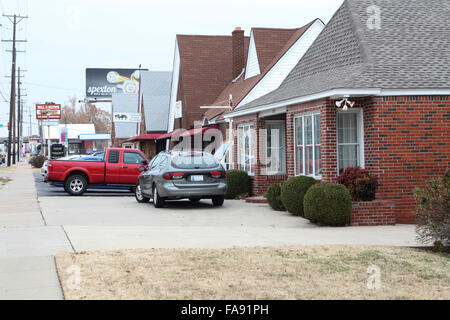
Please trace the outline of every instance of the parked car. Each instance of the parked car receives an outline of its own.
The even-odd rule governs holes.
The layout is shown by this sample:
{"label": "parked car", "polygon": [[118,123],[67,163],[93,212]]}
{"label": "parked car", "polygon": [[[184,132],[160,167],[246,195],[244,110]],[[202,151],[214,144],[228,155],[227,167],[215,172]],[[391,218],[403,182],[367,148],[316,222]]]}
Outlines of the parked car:
{"label": "parked car", "polygon": [[45,160],[43,166],[41,168],[41,175],[45,178],[47,176],[48,172],[48,160]]}
{"label": "parked car", "polygon": [[48,163],[48,175],[45,181],[49,182],[62,183],[65,191],[72,195],[78,196],[86,192],[88,186],[127,186],[131,190],[135,188],[138,176],[148,166],[148,160],[140,150],[133,149],[111,148],[106,150],[106,158],[99,161],[83,160],[80,158],[73,160],[50,160]]}
{"label": "parked car", "polygon": [[222,206],[224,202],[224,196],[227,188],[226,177],[226,171],[216,158],[210,154],[199,152],[161,152],[152,160],[150,164],[139,176],[135,191],[136,200],[141,203],[149,202],[153,198],[153,203],[156,208],[162,208],[166,200],[173,200],[187,198],[193,202],[197,202],[202,199],[212,199],[213,205],[218,206]]}

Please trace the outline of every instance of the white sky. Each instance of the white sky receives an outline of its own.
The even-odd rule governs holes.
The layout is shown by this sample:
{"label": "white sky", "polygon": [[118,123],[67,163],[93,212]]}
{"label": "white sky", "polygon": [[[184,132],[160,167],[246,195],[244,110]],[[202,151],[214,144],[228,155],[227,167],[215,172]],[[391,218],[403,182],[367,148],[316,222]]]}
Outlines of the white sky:
{"label": "white sky", "polygon": [[[85,90],[85,67],[120,68],[137,68],[141,63],[143,68],[171,71],[172,67],[175,34],[207,34],[230,35],[236,26],[242,27],[248,36],[251,27],[263,27],[294,28],[302,26],[316,18],[321,18],[326,24],[344,0],[260,0],[256,1],[232,0],[168,0],[164,1],[126,0],[0,0],[0,14],[13,14],[28,15],[29,19],[22,21],[18,27],[18,39],[28,39],[27,43],[18,45],[18,50],[26,49],[27,53],[18,53],[18,66],[27,70],[22,81],[26,92],[26,107],[33,107],[34,103],[50,101],[63,104],[72,96],[83,99]],[[8,101],[10,96],[10,79],[3,76],[10,75],[11,54],[4,51],[11,48],[11,44],[2,42],[0,46],[0,92]],[[2,39],[12,39],[12,25],[4,16],[0,17]],[[8,124],[9,105],[0,94],[0,124]],[[0,137],[8,136],[6,128],[0,128]],[[24,125],[24,133],[28,134],[28,125]],[[33,125],[33,134],[37,134],[37,126]]]}

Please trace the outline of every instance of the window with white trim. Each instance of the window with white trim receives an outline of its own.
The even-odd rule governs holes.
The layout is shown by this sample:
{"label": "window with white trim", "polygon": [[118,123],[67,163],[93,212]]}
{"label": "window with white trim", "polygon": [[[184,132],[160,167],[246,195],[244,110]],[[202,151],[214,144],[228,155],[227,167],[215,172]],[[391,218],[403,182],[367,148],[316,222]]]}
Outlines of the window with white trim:
{"label": "window with white trim", "polygon": [[338,112],[337,117],[338,151],[338,172],[341,173],[348,167],[353,166],[364,166],[363,162],[362,139],[363,139],[362,135],[361,110],[351,110],[344,112]]}
{"label": "window with white trim", "polygon": [[238,159],[239,169],[245,171],[249,174],[254,174],[254,152],[253,124],[244,124],[238,126]]}
{"label": "window with white trim", "polygon": [[311,114],[301,115],[294,118],[295,151],[295,165],[296,175],[302,175],[320,178],[322,173],[321,168],[321,136],[320,113],[315,113]]}
{"label": "window with white trim", "polygon": [[272,175],[277,174],[281,174],[285,173],[285,121],[275,120],[267,120],[266,123],[266,173]]}

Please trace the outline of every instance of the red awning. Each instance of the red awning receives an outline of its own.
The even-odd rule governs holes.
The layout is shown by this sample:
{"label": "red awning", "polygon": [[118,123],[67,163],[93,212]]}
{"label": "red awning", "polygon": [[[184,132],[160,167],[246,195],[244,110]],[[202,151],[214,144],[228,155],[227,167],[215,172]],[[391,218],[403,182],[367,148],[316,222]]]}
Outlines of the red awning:
{"label": "red awning", "polygon": [[160,133],[156,133],[152,134],[144,134],[139,136],[133,137],[127,140],[128,141],[140,141],[157,140],[162,134]]}
{"label": "red awning", "polygon": [[184,132],[181,136],[183,137],[186,136],[190,136],[198,134],[203,134],[207,131],[211,129],[219,129],[218,125],[214,125],[206,127],[192,129]]}
{"label": "red awning", "polygon": [[219,129],[219,125],[214,125],[206,127],[191,129],[192,130],[185,131],[180,135],[178,134],[181,132],[180,129],[164,134],[161,134],[157,139],[157,140],[168,139],[177,134],[181,137],[190,136],[198,134],[203,134],[210,129]]}

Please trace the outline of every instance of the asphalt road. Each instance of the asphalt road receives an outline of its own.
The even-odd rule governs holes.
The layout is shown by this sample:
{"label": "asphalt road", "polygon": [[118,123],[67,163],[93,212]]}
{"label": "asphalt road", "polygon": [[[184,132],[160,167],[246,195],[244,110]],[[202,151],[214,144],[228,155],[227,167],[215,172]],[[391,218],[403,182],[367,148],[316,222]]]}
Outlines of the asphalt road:
{"label": "asphalt road", "polygon": [[[49,183],[45,183],[43,177],[40,173],[33,173],[35,184],[36,190],[38,197],[72,197],[65,192],[62,186],[54,186]],[[134,196],[134,194],[127,190],[115,190],[93,189],[89,188],[86,193],[81,196],[84,197],[90,197],[94,196],[109,197],[115,197]]]}

